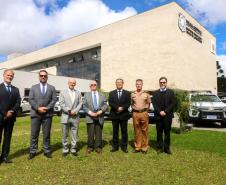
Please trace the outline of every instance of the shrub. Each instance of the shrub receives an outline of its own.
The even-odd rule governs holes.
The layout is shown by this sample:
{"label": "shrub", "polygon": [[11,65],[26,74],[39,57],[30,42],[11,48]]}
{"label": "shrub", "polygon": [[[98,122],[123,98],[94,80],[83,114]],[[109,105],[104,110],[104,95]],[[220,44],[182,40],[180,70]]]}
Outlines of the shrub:
{"label": "shrub", "polygon": [[180,127],[180,132],[183,132],[185,129],[185,124],[188,123],[189,118],[188,116],[189,106],[189,102],[187,96],[188,98],[187,94],[188,95],[187,91],[182,90],[178,89],[174,89],[174,91],[177,103],[175,108],[175,112],[177,113],[179,119]]}

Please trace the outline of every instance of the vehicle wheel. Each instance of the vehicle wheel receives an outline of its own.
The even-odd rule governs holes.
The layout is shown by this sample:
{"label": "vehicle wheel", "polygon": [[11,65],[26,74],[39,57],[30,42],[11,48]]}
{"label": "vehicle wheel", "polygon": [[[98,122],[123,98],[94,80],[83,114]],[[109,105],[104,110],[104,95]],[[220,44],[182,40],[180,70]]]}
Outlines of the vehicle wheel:
{"label": "vehicle wheel", "polygon": [[221,123],[221,127],[224,128],[226,128],[226,121],[222,121]]}

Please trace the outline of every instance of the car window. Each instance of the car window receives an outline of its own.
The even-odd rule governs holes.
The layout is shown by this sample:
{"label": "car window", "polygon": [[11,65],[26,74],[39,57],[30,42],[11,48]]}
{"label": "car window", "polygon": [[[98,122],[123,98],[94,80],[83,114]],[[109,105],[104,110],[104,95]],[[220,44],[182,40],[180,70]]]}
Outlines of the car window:
{"label": "car window", "polygon": [[221,101],[217,96],[213,95],[191,95],[191,101],[194,102],[221,102]]}

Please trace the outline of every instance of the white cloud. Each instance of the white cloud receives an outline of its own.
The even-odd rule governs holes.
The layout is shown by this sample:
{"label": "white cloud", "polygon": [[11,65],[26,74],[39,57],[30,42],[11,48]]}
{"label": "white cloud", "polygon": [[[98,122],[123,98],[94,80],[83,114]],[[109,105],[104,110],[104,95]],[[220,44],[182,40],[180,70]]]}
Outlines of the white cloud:
{"label": "white cloud", "polygon": [[220,66],[221,64],[221,68],[224,70],[224,74],[226,77],[226,55],[218,55],[217,57],[217,61],[218,59]]}
{"label": "white cloud", "polygon": [[187,3],[187,9],[190,13],[201,21],[204,25],[209,26],[214,26],[221,23],[226,22],[226,1],[224,0],[181,0]]}
{"label": "white cloud", "polygon": [[[79,34],[96,28],[128,17],[137,14],[136,10],[131,7],[126,7],[123,11],[117,12],[111,9],[100,0],[71,0],[66,7],[59,9],[56,8],[56,0],[35,0],[36,4],[31,0],[16,0],[18,1],[10,0],[6,1],[0,0],[0,54],[5,55],[15,52],[28,52],[42,48],[42,47],[53,43]],[[44,11],[47,4],[52,7],[50,15],[46,15]]]}

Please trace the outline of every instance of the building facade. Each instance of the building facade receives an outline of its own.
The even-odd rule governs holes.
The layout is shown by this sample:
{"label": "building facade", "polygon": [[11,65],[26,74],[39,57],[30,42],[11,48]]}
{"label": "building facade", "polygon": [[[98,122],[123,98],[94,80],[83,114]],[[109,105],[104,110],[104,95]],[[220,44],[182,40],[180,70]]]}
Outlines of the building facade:
{"label": "building facade", "polygon": [[94,79],[98,80],[102,89],[106,91],[109,91],[115,88],[115,79],[119,78],[123,78],[125,82],[125,87],[129,90],[135,89],[135,80],[141,77],[144,81],[144,89],[153,91],[158,88],[158,80],[160,76],[167,76],[170,87],[186,90],[206,90],[217,91],[216,60],[216,56],[215,51],[216,41],[215,37],[211,34],[190,15],[177,4],[174,2],[168,4],[97,29],[80,35],[28,54],[12,59],[0,64],[0,68],[11,68],[26,71],[35,71],[45,68],[52,74],[56,75],[71,76],[90,80]]}

